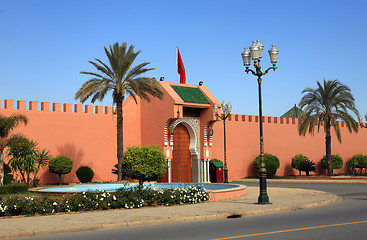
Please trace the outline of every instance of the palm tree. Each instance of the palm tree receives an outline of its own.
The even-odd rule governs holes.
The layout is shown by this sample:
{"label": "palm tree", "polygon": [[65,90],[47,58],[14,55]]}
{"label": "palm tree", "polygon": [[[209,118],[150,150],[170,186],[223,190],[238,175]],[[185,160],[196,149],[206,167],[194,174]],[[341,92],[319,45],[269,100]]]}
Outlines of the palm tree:
{"label": "palm tree", "polygon": [[37,147],[38,143],[20,134],[12,136],[9,140],[8,145],[9,150],[8,153],[11,157],[9,160],[9,164],[13,170],[19,172],[23,182],[30,185],[31,181],[31,174],[34,174],[36,167],[36,160],[35,155],[37,151]]}
{"label": "palm tree", "polygon": [[81,71],[81,74],[92,75],[91,79],[85,82],[75,95],[75,100],[80,100],[83,104],[90,96],[92,104],[97,100],[102,101],[104,98],[107,92],[112,91],[113,104],[116,104],[117,116],[117,148],[118,170],[118,180],[122,181],[122,173],[121,169],[123,158],[123,102],[126,95],[131,95],[137,104],[136,95],[150,102],[150,96],[157,97],[162,100],[163,96],[163,93],[157,81],[153,78],[145,77],[141,76],[142,74],[155,69],[153,68],[145,68],[151,62],[144,62],[132,67],[133,62],[141,51],[134,52],[134,45],[127,47],[127,43],[123,42],[120,46],[117,42],[113,45],[110,45],[108,50],[105,46],[104,48],[110,64],[104,64],[100,59],[95,59],[95,62],[89,61],[99,72],[97,73]]}
{"label": "palm tree", "polygon": [[4,161],[4,151],[5,149],[8,145],[10,137],[11,131],[22,123],[27,124],[28,120],[26,116],[19,114],[14,114],[9,117],[1,116],[0,114],[0,186],[4,185],[3,184],[4,171],[3,167]]}
{"label": "palm tree", "polygon": [[358,132],[358,124],[348,112],[348,110],[352,111],[358,118],[359,114],[354,103],[354,97],[352,96],[350,88],[342,84],[337,80],[332,80],[326,81],[324,78],[323,86],[317,81],[318,86],[316,89],[308,88],[304,89],[301,93],[305,94],[302,98],[299,104],[301,108],[305,107],[303,117],[300,121],[298,126],[299,130],[299,134],[304,136],[307,132],[313,134],[316,126],[317,126],[319,132],[322,122],[324,127],[326,148],[326,155],[328,166],[328,175],[332,175],[331,162],[331,135],[330,130],[332,126],[338,139],[341,143],[341,135],[339,125],[336,120],[344,121],[350,133],[351,131]]}
{"label": "palm tree", "polygon": [[38,179],[37,180],[37,175],[39,171],[40,168],[43,168],[47,166],[49,161],[51,158],[50,151],[45,149],[36,149],[35,155],[34,156],[36,164],[34,172],[32,187],[36,187]]}

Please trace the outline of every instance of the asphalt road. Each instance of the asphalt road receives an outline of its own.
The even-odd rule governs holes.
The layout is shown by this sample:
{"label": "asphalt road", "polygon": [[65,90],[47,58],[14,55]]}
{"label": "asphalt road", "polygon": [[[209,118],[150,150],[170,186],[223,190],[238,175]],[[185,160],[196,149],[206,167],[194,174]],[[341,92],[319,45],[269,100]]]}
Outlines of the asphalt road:
{"label": "asphalt road", "polygon": [[[337,194],[340,198],[337,202],[321,207],[281,213],[232,219],[186,223],[168,224],[164,225],[118,229],[110,230],[92,231],[88,232],[37,237],[37,239],[101,239],[105,240],[110,239],[148,240],[160,239],[224,239],[265,239],[269,240],[282,239],[298,239],[302,240],[316,239],[331,240],[346,239],[350,240],[367,238],[367,184],[331,183],[330,184],[322,183],[313,184],[307,183],[269,183],[268,187],[289,187],[320,190],[331,192]],[[257,186],[257,183],[244,183],[249,186]]]}

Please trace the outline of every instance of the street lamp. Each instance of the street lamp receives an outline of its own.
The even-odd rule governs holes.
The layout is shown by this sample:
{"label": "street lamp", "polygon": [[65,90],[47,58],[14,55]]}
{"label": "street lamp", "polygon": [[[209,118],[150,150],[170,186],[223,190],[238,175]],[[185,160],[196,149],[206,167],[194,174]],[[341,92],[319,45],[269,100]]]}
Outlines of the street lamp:
{"label": "street lamp", "polygon": [[[259,40],[253,42],[253,44],[249,47],[250,51],[248,51],[246,47],[244,51],[241,55],[243,59],[243,63],[246,68],[247,75],[250,72],[257,77],[258,84],[259,98],[259,109],[260,141],[260,165],[259,174],[260,194],[258,198],[258,204],[270,204],[268,195],[267,194],[266,177],[266,173],[264,157],[263,135],[262,112],[261,89],[262,76],[265,75],[272,69],[275,71],[279,50],[276,49],[274,45],[272,45],[272,48],[268,51],[270,56],[270,60],[273,66],[268,68],[265,72],[262,72],[260,63],[262,56],[264,45],[261,44]],[[251,62],[251,57],[254,63],[255,71],[249,69]]]}
{"label": "street lamp", "polygon": [[224,183],[228,183],[228,171],[226,157],[226,127],[225,123],[226,119],[230,116],[230,111],[231,113],[232,106],[230,102],[229,101],[227,105],[224,100],[222,104],[222,110],[223,116],[217,114],[218,110],[218,106],[215,103],[213,107],[215,115],[221,119],[222,121],[223,119],[224,129]]}
{"label": "street lamp", "polygon": [[[360,126],[363,128],[367,128],[367,126],[362,123],[362,117],[359,118]],[[367,121],[367,113],[365,116],[365,120]]]}

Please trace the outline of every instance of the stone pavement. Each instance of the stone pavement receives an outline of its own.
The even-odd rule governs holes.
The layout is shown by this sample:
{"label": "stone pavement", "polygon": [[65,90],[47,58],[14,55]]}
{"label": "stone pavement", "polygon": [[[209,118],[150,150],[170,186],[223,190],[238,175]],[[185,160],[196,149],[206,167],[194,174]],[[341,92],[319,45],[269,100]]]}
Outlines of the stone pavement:
{"label": "stone pavement", "polygon": [[[267,179],[267,182],[284,183],[362,183],[367,184],[367,177],[340,177],[334,176],[336,177],[298,177],[295,179]],[[239,183],[241,182],[245,184],[247,182],[259,182],[259,179],[240,179],[238,180],[233,180],[233,182]]]}
{"label": "stone pavement", "polygon": [[163,207],[150,207],[139,209],[129,209],[88,212],[42,216],[22,217],[12,217],[0,219],[0,238],[11,238],[37,236],[59,233],[67,233],[92,230],[120,228],[138,226],[179,222],[224,219],[230,217],[244,217],[254,215],[280,212],[320,206],[333,202],[337,200],[337,196],[330,193],[312,190],[268,187],[268,193],[271,204],[267,205],[260,205],[256,204],[259,193],[259,187],[248,187],[246,196],[234,199],[216,202],[209,202],[192,205],[186,205]]}

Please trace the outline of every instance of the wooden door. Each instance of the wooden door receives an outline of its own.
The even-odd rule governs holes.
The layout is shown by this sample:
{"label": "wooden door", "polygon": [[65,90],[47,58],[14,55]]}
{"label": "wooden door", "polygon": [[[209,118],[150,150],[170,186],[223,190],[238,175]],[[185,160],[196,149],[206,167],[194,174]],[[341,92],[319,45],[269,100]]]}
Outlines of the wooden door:
{"label": "wooden door", "polygon": [[172,182],[191,182],[191,157],[189,149],[190,143],[190,139],[189,132],[183,124],[180,124],[176,126],[174,133],[174,138],[173,157],[171,165]]}

